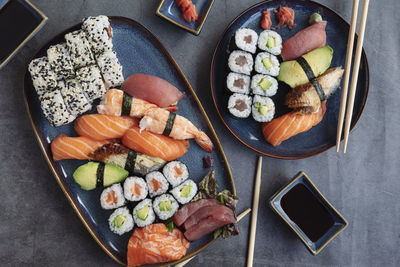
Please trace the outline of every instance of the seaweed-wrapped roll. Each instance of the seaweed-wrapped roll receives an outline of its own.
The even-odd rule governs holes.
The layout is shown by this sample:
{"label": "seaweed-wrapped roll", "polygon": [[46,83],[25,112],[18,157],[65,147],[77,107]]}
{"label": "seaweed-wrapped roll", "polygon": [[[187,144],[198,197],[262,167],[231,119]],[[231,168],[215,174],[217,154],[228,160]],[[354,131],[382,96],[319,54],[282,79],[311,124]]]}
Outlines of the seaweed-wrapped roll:
{"label": "seaweed-wrapped roll", "polygon": [[153,223],[155,219],[155,215],[152,207],[152,203],[151,199],[144,199],[144,200],[138,203],[133,210],[133,217],[135,222],[137,226],[142,227],[144,227]]}
{"label": "seaweed-wrapped roll", "polygon": [[105,188],[101,194],[100,199],[101,207],[104,209],[113,209],[118,208],[124,205],[125,203],[125,199],[124,197],[123,190],[120,184],[113,184],[112,186]]}
{"label": "seaweed-wrapped roll", "polygon": [[124,195],[127,200],[134,201],[138,201],[142,200],[146,198],[148,193],[148,188],[146,183],[144,179],[139,177],[133,176],[127,178],[124,183]]}
{"label": "seaweed-wrapped roll", "polygon": [[184,181],[189,177],[189,174],[187,166],[183,163],[179,161],[171,161],[165,165],[163,169],[163,173],[166,178],[170,184],[174,187],[178,186],[180,184]]}
{"label": "seaweed-wrapped roll", "polygon": [[236,93],[232,95],[231,95],[228,101],[228,109],[230,113],[234,116],[238,118],[248,118],[251,113],[251,107],[252,99],[250,96],[242,94]]}
{"label": "seaweed-wrapped roll", "polygon": [[153,207],[154,211],[158,217],[158,218],[162,220],[166,220],[172,217],[177,211],[179,207],[179,205],[175,199],[171,195],[167,194],[163,194],[163,195],[156,197],[153,202]]}
{"label": "seaweed-wrapped roll", "polygon": [[124,207],[123,207],[116,209],[110,216],[108,221],[109,223],[110,230],[115,233],[119,235],[121,235],[133,229],[134,223],[132,215],[129,212],[128,208]]}
{"label": "seaweed-wrapped roll", "polygon": [[180,185],[172,189],[170,192],[174,197],[180,204],[185,204],[192,200],[192,199],[196,194],[198,189],[196,184],[193,180],[188,179]]}
{"label": "seaweed-wrapped roll", "polygon": [[257,43],[258,37],[257,33],[253,30],[248,28],[239,28],[235,33],[235,45],[240,49],[251,53],[255,53],[257,48]]}
{"label": "seaweed-wrapped roll", "polygon": [[272,96],[276,94],[278,87],[278,83],[276,79],[270,76],[261,74],[257,74],[252,77],[251,84],[251,89],[253,94],[264,96]]}
{"label": "seaweed-wrapped roll", "polygon": [[231,71],[244,74],[249,75],[253,69],[253,58],[251,54],[243,51],[235,50],[229,56],[228,61],[228,65]]}
{"label": "seaweed-wrapped roll", "polygon": [[238,93],[247,94],[249,93],[250,81],[250,77],[246,75],[232,72],[230,72],[227,77],[227,87],[231,92]]}
{"label": "seaweed-wrapped roll", "polygon": [[264,97],[257,95],[255,95],[253,99],[252,112],[253,119],[259,122],[268,122],[272,120],[274,116],[275,112],[275,106],[273,100],[268,97]]}
{"label": "seaweed-wrapped roll", "polygon": [[280,35],[277,32],[269,30],[264,30],[266,31],[261,32],[258,41],[258,48],[271,54],[275,55],[279,55],[281,54],[282,46],[282,39]]}
{"label": "seaweed-wrapped roll", "polygon": [[255,61],[255,68],[256,72],[263,74],[269,75],[275,77],[279,75],[280,67],[279,61],[278,61],[277,57],[267,52],[262,52],[257,54]]}
{"label": "seaweed-wrapped roll", "polygon": [[150,197],[152,197],[160,195],[164,193],[168,190],[169,185],[166,179],[162,173],[158,171],[154,171],[149,173],[145,176],[148,188]]}

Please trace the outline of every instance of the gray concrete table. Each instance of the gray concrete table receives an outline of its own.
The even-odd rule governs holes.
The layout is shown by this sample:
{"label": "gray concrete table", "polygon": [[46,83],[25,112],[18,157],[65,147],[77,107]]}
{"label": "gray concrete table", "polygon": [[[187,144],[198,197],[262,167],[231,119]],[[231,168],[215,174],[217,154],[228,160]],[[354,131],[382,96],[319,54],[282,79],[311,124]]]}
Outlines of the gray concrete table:
{"label": "gray concrete table", "polygon": [[[254,264],[256,266],[399,266],[400,258],[400,138],[399,86],[400,60],[400,33],[398,22],[399,0],[371,1],[365,41],[365,47],[370,65],[371,82],[369,98],[364,113],[351,135],[347,154],[337,153],[333,149],[312,158],[293,161],[278,160],[265,157],[264,162]],[[212,54],[220,35],[231,20],[244,10],[260,0],[216,0],[200,36],[196,37],[153,15],[159,1],[141,0],[100,1],[96,0],[74,1],[37,0],[33,1],[49,18],[48,23],[18,54],[0,73],[0,222],[0,266],[118,266],[95,242],[73,211],[51,173],[38,146],[25,109],[22,92],[23,76],[30,57],[46,42],[56,34],[80,21],[85,16],[101,14],[125,16],[135,19],[150,29],[164,44],[176,60],[198,94],[219,136],[231,165],[240,199],[238,211],[251,207],[256,154],[234,139],[218,118],[210,96],[209,73]],[[332,242],[317,256],[312,256],[298,239],[267,206],[267,201],[274,192],[300,170],[304,170],[333,204],[349,221],[349,227]],[[248,215],[240,224],[242,234],[227,241],[218,240],[193,260],[188,266],[245,266],[250,222]],[[352,0],[324,0],[320,2],[338,12],[349,22]]]}

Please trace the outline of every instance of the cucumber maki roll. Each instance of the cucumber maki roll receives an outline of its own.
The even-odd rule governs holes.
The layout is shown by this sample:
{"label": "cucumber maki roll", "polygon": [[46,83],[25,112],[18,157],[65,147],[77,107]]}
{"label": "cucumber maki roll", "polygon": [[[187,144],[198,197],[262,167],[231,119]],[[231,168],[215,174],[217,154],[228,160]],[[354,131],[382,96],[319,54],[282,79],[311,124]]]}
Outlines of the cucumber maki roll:
{"label": "cucumber maki roll", "polygon": [[118,208],[124,205],[125,204],[125,200],[123,192],[123,190],[120,184],[115,184],[107,188],[105,188],[101,194],[100,199],[101,207],[104,209],[113,209]]}
{"label": "cucumber maki roll", "polygon": [[146,180],[149,192],[150,197],[152,197],[160,195],[164,193],[168,190],[169,185],[166,179],[162,173],[158,171],[153,171],[146,175]]}
{"label": "cucumber maki roll", "polygon": [[255,53],[256,52],[258,36],[256,32],[254,30],[247,28],[239,28],[235,33],[235,45],[240,49],[251,53]]}
{"label": "cucumber maki roll", "polygon": [[262,52],[257,54],[255,61],[255,71],[259,73],[268,75],[273,76],[275,77],[279,75],[280,67],[279,61],[278,61],[277,57],[267,52]]}
{"label": "cucumber maki roll", "polygon": [[196,194],[198,189],[196,184],[193,180],[188,179],[180,185],[172,189],[170,192],[179,203],[183,205],[191,201]]}
{"label": "cucumber maki roll", "polygon": [[116,209],[110,216],[108,220],[110,229],[113,232],[119,235],[121,235],[133,229],[134,223],[132,215],[129,212],[128,208],[124,207],[123,207]]}
{"label": "cucumber maki roll", "polygon": [[256,95],[267,96],[272,96],[276,94],[278,87],[278,83],[276,79],[270,76],[261,74],[257,74],[252,77],[251,83],[251,87],[252,93]]}
{"label": "cucumber maki roll", "polygon": [[124,183],[124,195],[127,200],[134,201],[138,201],[142,200],[146,198],[148,193],[148,188],[146,183],[144,179],[139,177],[133,176],[127,178]]}
{"label": "cucumber maki roll", "polygon": [[228,101],[228,109],[231,114],[235,117],[240,118],[248,118],[251,113],[251,107],[252,99],[250,96],[242,94],[236,93],[231,95]]}
{"label": "cucumber maki roll", "polygon": [[230,72],[227,77],[227,87],[231,92],[236,93],[248,94],[249,93],[250,81],[250,77],[246,75]]}
{"label": "cucumber maki roll", "polygon": [[153,223],[155,219],[155,215],[152,207],[152,203],[151,199],[144,199],[143,201],[139,202],[133,210],[133,218],[135,222],[138,227],[144,227]]}
{"label": "cucumber maki roll", "polygon": [[253,69],[253,58],[251,54],[243,51],[235,50],[229,56],[228,61],[228,65],[231,71],[244,74],[249,75]]}
{"label": "cucumber maki roll", "polygon": [[275,112],[275,106],[273,100],[268,97],[264,97],[256,95],[255,95],[253,99],[252,111],[252,115],[254,119],[258,122],[268,122],[272,120],[274,116]]}
{"label": "cucumber maki roll", "polygon": [[264,30],[266,31],[261,32],[258,41],[258,47],[259,49],[270,53],[271,54],[275,55],[279,55],[281,54],[282,46],[282,39],[280,35],[277,32],[269,30]]}
{"label": "cucumber maki roll", "polygon": [[163,194],[163,195],[156,197],[153,201],[153,207],[154,211],[158,217],[158,218],[162,220],[166,220],[172,217],[177,211],[179,207],[179,205],[175,199],[171,195],[167,194]]}
{"label": "cucumber maki roll", "polygon": [[171,161],[165,165],[163,169],[163,173],[166,178],[170,184],[174,187],[178,186],[180,184],[184,181],[189,177],[189,174],[187,166],[183,163],[179,161]]}

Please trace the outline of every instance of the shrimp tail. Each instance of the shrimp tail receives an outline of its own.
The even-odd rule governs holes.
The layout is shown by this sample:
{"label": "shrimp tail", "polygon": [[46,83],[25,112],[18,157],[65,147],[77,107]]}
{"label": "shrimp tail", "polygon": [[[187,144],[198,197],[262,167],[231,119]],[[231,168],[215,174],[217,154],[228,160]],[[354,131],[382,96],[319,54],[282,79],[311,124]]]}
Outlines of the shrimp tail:
{"label": "shrimp tail", "polygon": [[211,153],[213,149],[214,146],[211,140],[210,139],[204,132],[200,131],[198,135],[195,138],[196,143],[203,149],[209,153]]}

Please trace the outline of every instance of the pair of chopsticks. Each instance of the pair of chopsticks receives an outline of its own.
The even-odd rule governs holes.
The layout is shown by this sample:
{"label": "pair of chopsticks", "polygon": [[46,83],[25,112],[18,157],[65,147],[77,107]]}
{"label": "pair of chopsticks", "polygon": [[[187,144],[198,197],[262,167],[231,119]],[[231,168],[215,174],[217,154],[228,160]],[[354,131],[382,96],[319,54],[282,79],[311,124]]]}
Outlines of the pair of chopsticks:
{"label": "pair of chopsticks", "polygon": [[[350,75],[354,43],[358,12],[359,0],[353,0],[353,4],[351,22],[348,40],[346,57],[345,70],[341,100],[338,122],[337,128],[336,151],[339,152],[343,126],[344,116],[346,112],[346,118],[344,132],[343,152],[346,153],[351,122],[353,113],[354,101],[358,78],[361,56],[364,38],[365,29],[369,4],[369,0],[363,0],[363,5],[359,29],[359,33],[357,43],[350,89],[350,94],[348,95],[348,87]],[[348,96],[347,113],[345,108],[347,99]]]}

